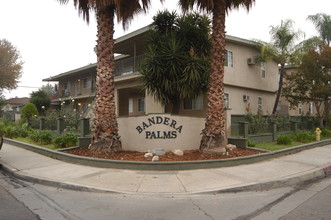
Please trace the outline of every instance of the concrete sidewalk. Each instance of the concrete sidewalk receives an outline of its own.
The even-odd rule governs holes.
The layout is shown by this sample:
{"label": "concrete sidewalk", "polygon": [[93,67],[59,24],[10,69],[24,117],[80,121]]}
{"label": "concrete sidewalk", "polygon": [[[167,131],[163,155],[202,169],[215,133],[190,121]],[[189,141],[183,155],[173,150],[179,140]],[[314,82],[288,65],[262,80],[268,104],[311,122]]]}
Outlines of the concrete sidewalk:
{"label": "concrete sidewalk", "polygon": [[0,163],[3,169],[18,178],[28,181],[58,187],[80,190],[112,192],[134,194],[183,194],[210,193],[234,191],[261,190],[297,184],[301,182],[313,179],[322,178],[331,173],[331,145],[327,145],[322,147],[317,147],[294,154],[262,162],[252,164],[221,168],[177,171],[140,171],[91,167],[73,164],[54,159],[8,144],[4,144],[0,154]]}

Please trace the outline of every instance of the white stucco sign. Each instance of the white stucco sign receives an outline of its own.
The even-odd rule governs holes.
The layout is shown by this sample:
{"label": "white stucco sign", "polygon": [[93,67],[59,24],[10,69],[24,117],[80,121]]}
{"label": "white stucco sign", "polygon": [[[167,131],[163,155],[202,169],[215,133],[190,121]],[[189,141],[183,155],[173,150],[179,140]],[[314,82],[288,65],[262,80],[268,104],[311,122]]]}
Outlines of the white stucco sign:
{"label": "white stucco sign", "polygon": [[177,149],[186,150],[199,148],[201,137],[200,135],[204,125],[204,118],[181,116],[166,114],[157,114],[153,115],[149,115],[132,117],[122,117],[118,118],[119,132],[121,138],[123,150],[147,151],[149,149],[158,148],[162,148],[168,151]]}
{"label": "white stucco sign", "polygon": [[[178,134],[182,132],[183,126],[184,125],[179,125],[177,121],[171,118],[163,116],[154,116],[148,118],[139,125],[135,128],[139,134],[145,134],[145,138],[148,139],[168,139],[177,138]],[[152,126],[156,128],[160,126],[153,126],[155,125],[164,125],[168,126],[167,129],[162,131],[158,130],[153,130]],[[149,130],[145,130],[149,128],[151,128]]]}

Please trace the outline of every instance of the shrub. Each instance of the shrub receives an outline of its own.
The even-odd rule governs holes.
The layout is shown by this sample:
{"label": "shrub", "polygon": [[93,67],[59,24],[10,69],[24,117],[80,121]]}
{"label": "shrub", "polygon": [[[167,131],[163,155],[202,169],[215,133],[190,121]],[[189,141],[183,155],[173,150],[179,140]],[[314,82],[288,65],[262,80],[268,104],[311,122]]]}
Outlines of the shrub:
{"label": "shrub", "polygon": [[281,135],[277,137],[277,144],[282,145],[287,145],[292,143],[292,140],[291,135]]}
{"label": "shrub", "polygon": [[77,142],[77,136],[75,134],[71,133],[65,133],[65,134],[58,136],[53,139],[53,143],[56,148],[62,148],[75,146]]}
{"label": "shrub", "polygon": [[0,123],[0,137],[4,135],[4,129],[5,127],[3,123]]}
{"label": "shrub", "polygon": [[8,138],[12,138],[16,136],[15,134],[14,127],[12,126],[6,126],[5,128],[4,126],[3,133],[4,131],[4,136]]}
{"label": "shrub", "polygon": [[248,138],[248,143],[247,141],[248,147],[255,147],[256,145],[256,143],[249,139]]}
{"label": "shrub", "polygon": [[9,138],[22,137],[27,137],[29,133],[30,128],[28,127],[26,123],[17,123],[1,120],[0,123],[0,136],[2,135]]}
{"label": "shrub", "polygon": [[24,137],[24,138],[28,136],[29,134],[29,129],[21,127],[14,127],[13,133],[14,131],[14,137]]}
{"label": "shrub", "polygon": [[33,117],[38,115],[38,111],[36,107],[33,103],[29,103],[25,105],[24,106],[22,109],[22,116],[24,119],[28,119],[28,120]]}
{"label": "shrub", "polygon": [[42,130],[34,130],[31,132],[30,133],[29,137],[34,141],[40,144],[51,144],[52,142],[53,135],[52,134],[50,131]]}
{"label": "shrub", "polygon": [[331,130],[328,129],[324,127],[321,127],[320,130],[322,131],[321,135],[325,137],[331,137]]}
{"label": "shrub", "polygon": [[299,142],[304,142],[302,143],[313,141],[315,140],[315,134],[314,134],[310,132],[298,132],[293,134],[292,135],[293,139]]}

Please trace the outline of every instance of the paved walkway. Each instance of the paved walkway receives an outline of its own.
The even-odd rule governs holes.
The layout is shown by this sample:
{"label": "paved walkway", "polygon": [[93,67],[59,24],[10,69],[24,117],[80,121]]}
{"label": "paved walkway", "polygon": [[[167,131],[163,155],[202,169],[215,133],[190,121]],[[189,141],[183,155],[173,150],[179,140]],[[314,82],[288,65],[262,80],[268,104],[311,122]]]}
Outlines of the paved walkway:
{"label": "paved walkway", "polygon": [[102,191],[135,194],[182,194],[211,193],[229,191],[261,190],[288,185],[293,185],[306,180],[325,177],[325,175],[331,173],[331,145],[310,149],[294,154],[262,162],[252,164],[221,168],[178,171],[141,171],[101,168],[73,164],[57,160],[17,147],[5,143],[0,153],[0,164],[2,164],[3,169],[17,177],[29,181],[59,187],[81,190]]}

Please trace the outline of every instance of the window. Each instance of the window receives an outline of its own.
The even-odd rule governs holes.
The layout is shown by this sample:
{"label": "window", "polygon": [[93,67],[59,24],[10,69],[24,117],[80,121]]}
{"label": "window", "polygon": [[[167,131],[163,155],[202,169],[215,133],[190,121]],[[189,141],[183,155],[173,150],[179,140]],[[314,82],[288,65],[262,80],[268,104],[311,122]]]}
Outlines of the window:
{"label": "window", "polygon": [[233,67],[233,52],[231,51],[226,50],[225,53],[225,59],[224,66]]}
{"label": "window", "polygon": [[200,95],[194,99],[185,99],[184,102],[184,109],[187,110],[199,110],[203,109],[203,97],[204,96]]}
{"label": "window", "polygon": [[261,113],[262,113],[262,103],[263,105],[262,97],[258,97],[258,112]]}
{"label": "window", "polygon": [[298,103],[298,112],[300,115],[303,114],[302,107],[302,103]]}
{"label": "window", "polygon": [[64,90],[62,95],[65,96],[70,96],[70,83],[69,82],[65,82],[64,85]]}
{"label": "window", "polygon": [[138,98],[138,112],[145,112],[145,98]]}
{"label": "window", "polygon": [[311,102],[309,102],[309,108],[308,112],[309,110],[309,115],[312,115],[313,113],[313,103]]}
{"label": "window", "polygon": [[80,84],[81,82],[79,78],[76,82],[76,95],[80,95],[81,93],[81,85]]}
{"label": "window", "polygon": [[282,109],[282,105],[280,100],[277,105],[276,111],[280,111]]}
{"label": "window", "polygon": [[266,64],[267,63],[263,62],[261,64],[261,76],[262,78],[266,78]]}
{"label": "window", "polygon": [[258,104],[261,105],[262,105],[262,97],[258,97]]}
{"label": "window", "polygon": [[91,88],[92,82],[91,83],[91,78],[86,78],[84,79],[83,80],[83,88]]}
{"label": "window", "polygon": [[132,113],[133,111],[133,99],[131,98],[129,98],[128,103],[128,109],[129,113]]}
{"label": "window", "polygon": [[224,93],[224,107],[225,109],[229,109],[230,108],[229,105],[229,94],[228,93]]}

